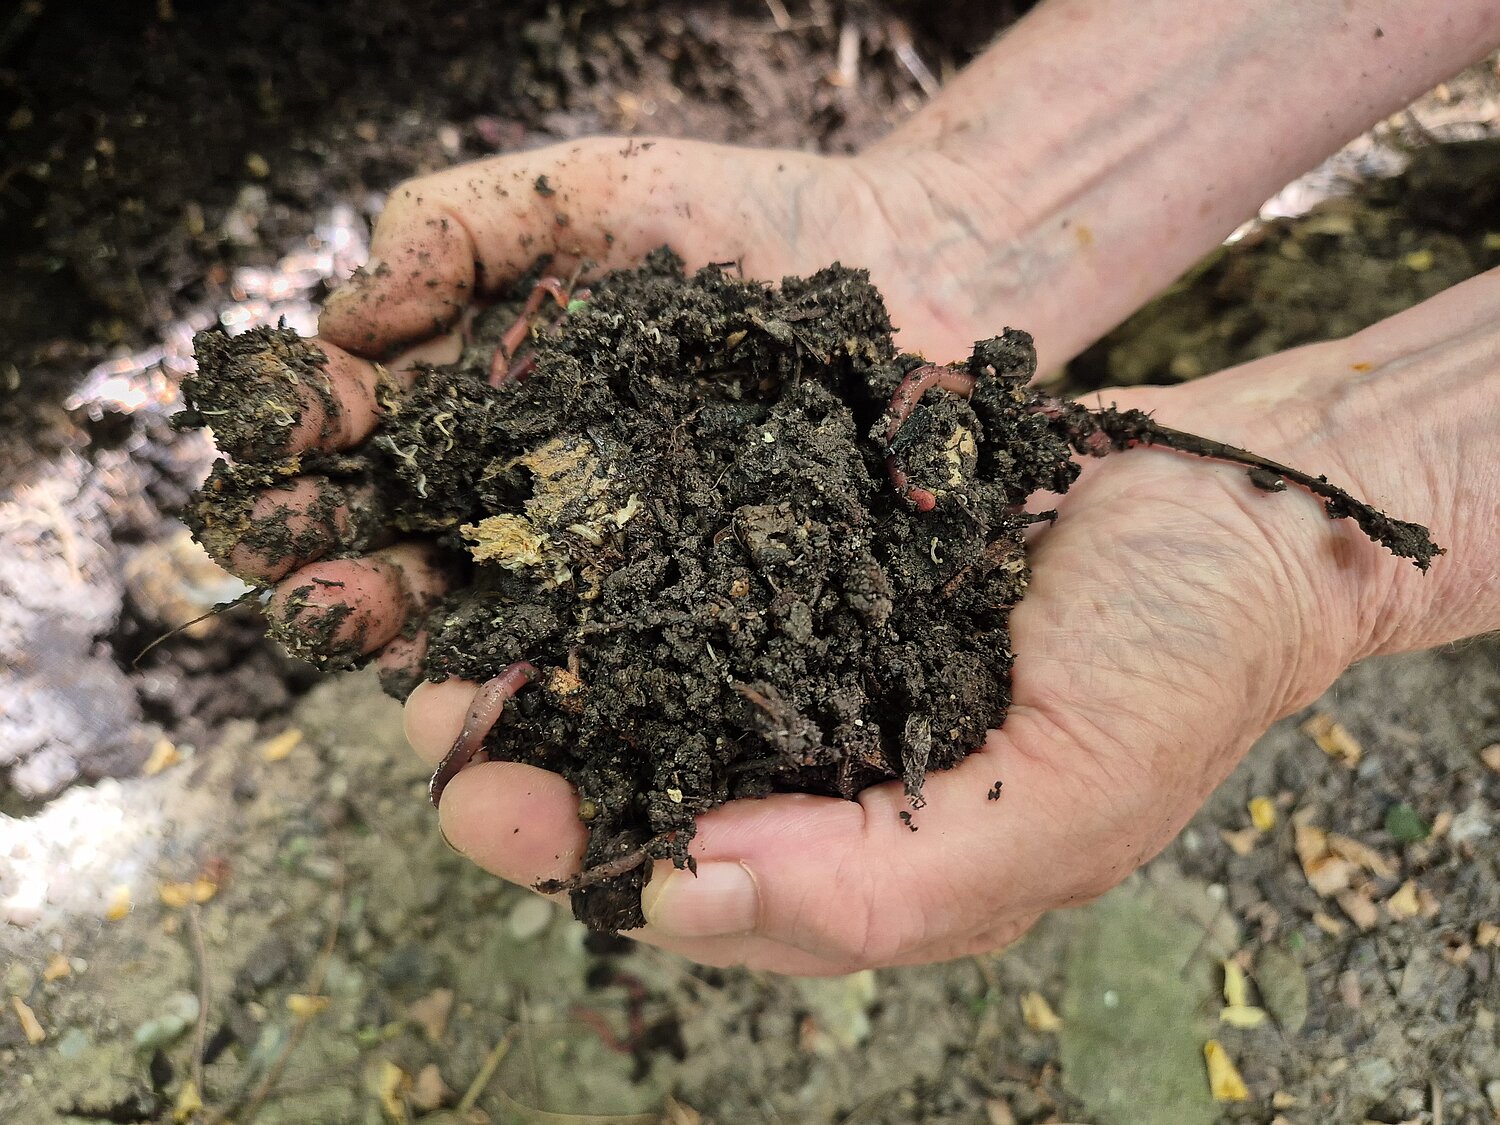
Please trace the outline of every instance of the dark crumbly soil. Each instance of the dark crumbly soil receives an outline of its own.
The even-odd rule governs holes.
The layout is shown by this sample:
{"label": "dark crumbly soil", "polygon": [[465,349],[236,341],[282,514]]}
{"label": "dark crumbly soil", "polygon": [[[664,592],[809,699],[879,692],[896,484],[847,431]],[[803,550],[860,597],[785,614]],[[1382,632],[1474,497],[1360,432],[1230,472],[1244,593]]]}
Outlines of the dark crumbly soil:
{"label": "dark crumbly soil", "polygon": [[[713,267],[685,280],[675,259],[661,251],[643,269],[613,274],[538,344],[536,372],[494,389],[487,382],[497,337],[515,318],[515,301],[489,311],[460,363],[434,371],[388,415],[361,465],[377,478],[391,526],[434,536],[472,567],[472,579],[431,615],[428,675],[485,681],[520,660],[538,665],[537,686],[520,693],[487,743],[492,757],[530,762],[562,773],[578,786],[592,832],[586,867],[668,854],[683,863],[696,814],[732,799],[788,789],[849,796],[877,781],[902,779],[916,802],[925,771],[953,765],[1005,717],[1010,659],[1007,613],[1026,587],[1019,504],[1039,487],[1064,488],[1076,472],[1066,442],[1043,417],[1016,409],[1035,364],[1028,336],[1013,332],[979,349],[987,374],[970,400],[933,392],[896,439],[912,479],[938,491],[938,509],[918,515],[888,485],[884,445],[869,436],[905,373],[922,361],[893,353],[886,309],[862,272],[835,267],[773,289]],[[238,344],[210,334],[201,349],[205,373],[187,386],[194,409],[227,410],[221,374],[242,369],[249,348],[283,355],[299,346],[274,329]],[[575,892],[578,914],[600,929],[639,926],[641,868]],[[217,469],[196,524],[211,524],[226,492],[275,477],[275,470],[243,462]],[[303,654],[345,664],[351,656],[296,637],[296,620],[283,633]],[[280,416],[262,389],[240,420]]]}
{"label": "dark crumbly soil", "polygon": [[[459,363],[429,371],[407,398],[389,397],[379,430],[356,455],[263,458],[286,444],[299,389],[323,380],[318,350],[284,329],[199,337],[199,373],[186,381],[184,423],[220,426],[235,465],[219,462],[189,520],[211,552],[244,540],[278,559],[307,553],[276,515],[251,522],[247,489],[275,487],[295,472],[322,472],[335,482],[322,503],[373,493],[361,524],[432,538],[451,555],[457,589],[428,616],[427,675],[481,681],[525,673],[529,682],[466,750],[461,742],[434,779],[433,798],[482,743],[492,759],[523,761],[560,773],[577,787],[590,834],[582,878],[568,883],[579,918],[610,932],[643,924],[638,898],[650,857],[686,864],[696,815],[731,800],[789,790],[851,797],[868,785],[899,778],[917,806],[925,773],[955,764],[1004,720],[1010,697],[1009,611],[1026,589],[1022,504],[1037,491],[1065,492],[1079,470],[1072,456],[1149,443],[1244,460],[1265,489],[1294,480],[1326,496],[1330,516],[1352,516],[1374,537],[1425,566],[1433,550],[1424,529],[1390,521],[1313,477],[1155,424],[1140,412],[1092,411],[1029,391],[1036,360],[1030,337],[1014,329],[977,344],[966,369],[936,369],[893,349],[886,308],[863,272],[836,266],[771,287],[710,266],[688,279],[671,251],[659,250],[640,268],[607,275],[590,295],[531,325],[534,353],[501,345],[531,284],[486,311]],[[275,635],[294,653],[335,668],[357,663],[362,641],[330,643],[352,609],[310,610],[295,596]]]}

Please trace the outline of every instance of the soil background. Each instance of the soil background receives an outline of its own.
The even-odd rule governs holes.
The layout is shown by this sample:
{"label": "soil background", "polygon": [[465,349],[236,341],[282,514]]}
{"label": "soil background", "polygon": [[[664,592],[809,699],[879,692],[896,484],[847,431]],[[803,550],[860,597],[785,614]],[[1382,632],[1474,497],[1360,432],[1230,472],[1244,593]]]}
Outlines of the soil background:
{"label": "soil background", "polygon": [[[367,674],[322,680],[263,644],[253,609],[237,610],[134,661],[148,639],[233,591],[186,547],[170,513],[206,467],[206,447],[164,429],[190,332],[218,316],[235,328],[281,315],[306,326],[325,279],[354,264],[381,194],[401,178],[463,159],[598,131],[653,132],[843,151],[881,134],[1017,12],[955,4],[348,4],[188,1],[103,9],[31,1],[0,19],[0,253],[14,266],[0,274],[0,714],[0,1121],[168,1120],[185,1087],[200,1009],[210,1057],[202,1082],[210,1105],[242,1104],[270,1076],[256,1121],[457,1121],[456,1100],[499,1057],[472,1104],[494,1121],[940,1122],[1489,1121],[1500,1105],[1496,828],[1500,647],[1492,640],[1355,667],[1315,707],[1272,730],[1167,853],[1098,905],[1051,918],[1006,955],[818,982],[697,968],[618,940],[591,937],[550,905],[488,878],[443,848],[392,705]],[[1266,214],[1306,211],[1309,196],[1340,194],[1307,214],[1257,224],[1073,367],[1072,385],[1187,378],[1287,345],[1345,333],[1500,261],[1491,148],[1425,147],[1404,178],[1360,188],[1363,176],[1400,171],[1412,147],[1500,130],[1500,79],[1491,65],[1450,83],[1272,202]],[[1296,854],[1299,824],[1364,844],[1347,898],[1317,894]],[[1224,957],[1244,962],[1268,1022],[1245,1030],[1219,1023]],[[1247,1080],[1251,1101],[1219,1106],[1208,1099],[1201,1049],[1218,1037]],[[1324,751],[1301,726],[1310,715],[1336,719],[1363,751],[1356,765]],[[217,889],[191,911],[169,906],[159,888],[203,876]],[[1257,832],[1246,807],[1269,797],[1278,820]],[[1022,1010],[1029,993],[1045,997],[1061,1023]],[[315,1016],[298,996],[320,991],[331,1001]],[[23,1006],[47,1037],[29,1042]]]}

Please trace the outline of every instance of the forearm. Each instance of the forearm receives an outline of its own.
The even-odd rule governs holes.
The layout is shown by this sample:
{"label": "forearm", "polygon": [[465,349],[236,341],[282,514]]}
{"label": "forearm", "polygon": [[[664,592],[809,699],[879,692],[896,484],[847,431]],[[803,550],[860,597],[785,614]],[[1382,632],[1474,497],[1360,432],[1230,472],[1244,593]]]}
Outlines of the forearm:
{"label": "forearm", "polygon": [[955,237],[936,240],[932,251],[957,279],[948,299],[988,311],[999,308],[1036,335],[1046,367],[1065,361],[1163,288],[1285,184],[1358,133],[1500,44],[1500,7],[1491,0],[1454,0],[1437,6],[1382,0],[1194,4],[1173,0],[1048,0],[966,70],[933,104],[873,150],[881,158],[912,152],[911,174],[943,175]]}

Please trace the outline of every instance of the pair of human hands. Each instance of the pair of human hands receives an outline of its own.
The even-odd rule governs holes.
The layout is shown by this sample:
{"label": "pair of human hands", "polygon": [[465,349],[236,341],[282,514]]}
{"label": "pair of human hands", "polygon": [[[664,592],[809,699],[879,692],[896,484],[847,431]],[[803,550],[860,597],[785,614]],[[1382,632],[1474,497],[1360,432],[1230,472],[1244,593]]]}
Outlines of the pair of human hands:
{"label": "pair of human hands", "polygon": [[[957,768],[929,777],[913,834],[897,815],[907,805],[899,782],[868,789],[854,802],[797,794],[734,803],[702,816],[692,848],[697,874],[659,863],[643,894],[648,927],[631,935],[703,962],[813,974],[936,960],[1010,943],[1043,912],[1095,898],[1161,850],[1272,720],[1314,698],[1367,643],[1368,589],[1392,566],[1351,527],[1331,524],[1311,497],[1257,491],[1240,470],[1143,450],[1091,464],[1030,543],[1033,584],[1013,615],[1014,701],[1005,724]],[[835,260],[867,267],[888,301],[902,347],[948,361],[1008,323],[1025,329],[1030,311],[1075,300],[1076,294],[1017,292],[1011,305],[978,312],[932,242],[931,218],[949,204],[941,191],[878,156],[842,159],[675,142],[601,139],[463,166],[398,187],[374,231],[370,263],[326,303],[317,344],[328,355],[333,403],[310,396],[288,451],[356,448],[378,423],[381,367],[409,386],[417,362],[455,359],[469,300],[521,275],[543,254],[565,273],[578,263],[621,267],[665,242],[693,266],[738,259],[748,277],[810,272]],[[1279,355],[1181,388],[1120,391],[1111,401],[1155,411],[1163,423],[1225,440],[1338,479],[1379,504],[1384,484],[1368,465],[1345,465],[1317,439],[1317,385],[1330,365],[1348,368],[1347,343]],[[409,541],[358,559],[265,561],[242,547],[228,561],[241,575],[277,584],[269,612],[305,629],[345,605],[334,639],[357,639],[387,673],[419,672],[425,638],[401,633],[442,591],[443,573],[424,544]],[[515,763],[478,763],[450,783],[439,814],[446,839],[484,869],[526,886],[576,873],[586,839],[574,792],[561,777]],[[435,765],[457,737],[476,684],[422,683],[407,701],[406,734],[419,756]],[[311,515],[327,482],[307,477],[260,499],[257,515],[282,514],[310,552],[338,554],[346,513]]]}

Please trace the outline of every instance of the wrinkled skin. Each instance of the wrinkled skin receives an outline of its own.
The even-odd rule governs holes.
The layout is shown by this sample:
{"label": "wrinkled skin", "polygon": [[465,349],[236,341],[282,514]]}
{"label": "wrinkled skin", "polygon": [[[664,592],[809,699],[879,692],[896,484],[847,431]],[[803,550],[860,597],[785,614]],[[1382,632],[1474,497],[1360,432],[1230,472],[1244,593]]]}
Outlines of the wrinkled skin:
{"label": "wrinkled skin", "polygon": [[[1300,494],[1266,495],[1238,470],[1142,449],[1091,464],[1058,508],[1057,525],[1033,533],[1033,588],[1011,619],[1017,660],[1011,717],[959,768],[930,777],[914,834],[897,817],[906,808],[899,783],[866,790],[857,803],[792,794],[730,805],[704,816],[692,848],[698,876],[660,864],[643,896],[649,927],[632,935],[704,962],[814,974],[946,958],[1010,943],[1043,912],[1099,895],[1166,844],[1271,720],[1313,699],[1352,659],[1472,632],[1460,606],[1433,613],[1445,581],[1441,560],[1427,580]],[[1022,290],[997,316],[981,316],[949,298],[963,283],[929,260],[919,272],[904,248],[931,246],[942,212],[926,184],[875,163],[662,142],[647,150],[609,139],[464,166],[397,189],[373,237],[374,264],[331,300],[321,320],[321,345],[335,359],[337,415],[291,440],[344,449],[360,442],[376,418],[374,357],[391,356],[391,373],[408,381],[412,356],[446,361],[457,351],[453,331],[471,294],[525,269],[540,251],[617,266],[666,241],[693,265],[741,257],[750,277],[809,271],[836,259],[870,267],[902,332],[897,343],[945,360],[1004,323],[1057,316],[1049,295]],[[1473,556],[1476,532],[1457,517],[1458,474],[1417,480],[1389,450],[1415,439],[1395,422],[1376,435],[1342,380],[1358,364],[1369,393],[1400,399],[1396,378],[1444,379],[1453,341],[1494,322],[1500,278],[1484,277],[1351,339],[1270,358],[1184,387],[1108,396],[1112,402],[1155,410],[1160,421],[1319,470],[1391,513],[1428,522],[1455,562]],[[482,763],[454,778],[441,805],[442,831],[453,845],[489,871],[526,885],[576,872],[584,838],[574,795],[563,779],[520,764]],[[284,577],[235,559],[248,576],[280,579],[272,614],[315,577],[335,582],[309,596],[325,606],[354,601],[367,645],[386,669],[419,668],[423,641],[396,635],[442,586],[423,546],[388,547],[374,561],[317,561]],[[408,738],[435,765],[457,736],[476,685],[452,682],[422,685],[408,701]],[[544,197],[530,187],[543,172],[557,191]],[[1442,462],[1440,451],[1417,447],[1412,456]]]}

